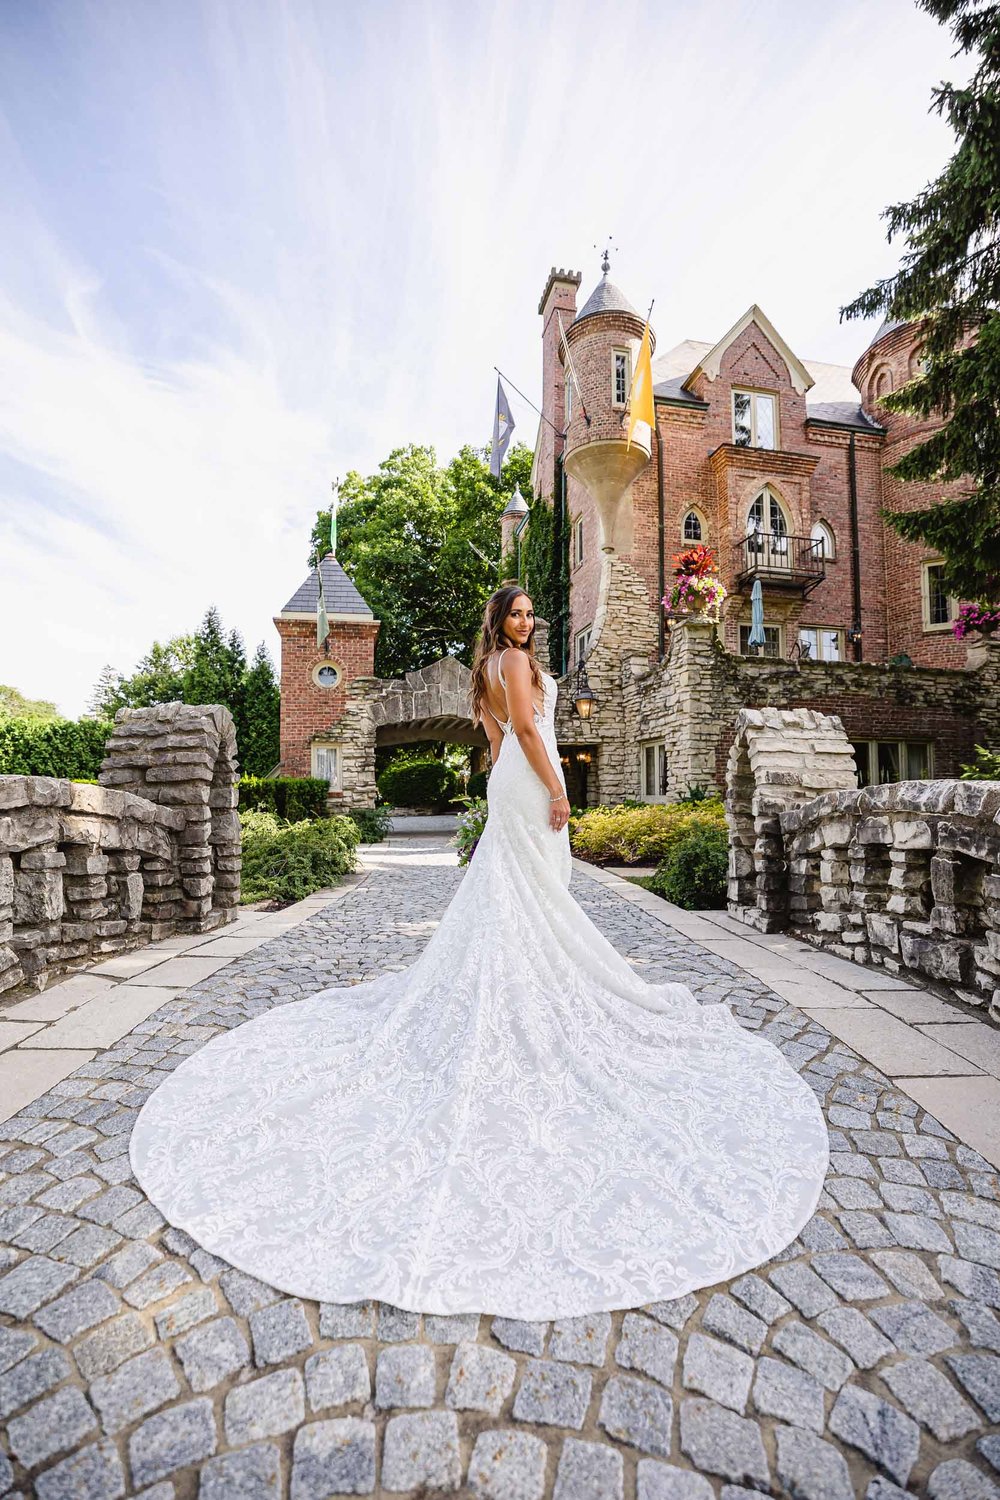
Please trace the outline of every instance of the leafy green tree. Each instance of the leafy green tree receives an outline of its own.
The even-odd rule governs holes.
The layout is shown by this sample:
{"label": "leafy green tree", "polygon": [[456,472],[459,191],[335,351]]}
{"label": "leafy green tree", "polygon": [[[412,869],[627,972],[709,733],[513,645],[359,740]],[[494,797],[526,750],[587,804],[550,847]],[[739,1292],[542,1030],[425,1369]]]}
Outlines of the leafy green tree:
{"label": "leafy green tree", "polygon": [[0,684],[0,716],[15,718],[30,717],[42,720],[58,720],[62,718],[57,709],[55,704],[47,700],[30,700],[14,687]]}
{"label": "leafy green tree", "polygon": [[[439,467],[433,447],[410,445],[394,450],[368,478],[352,470],[341,485],[337,522],[338,560],[381,622],[375,657],[375,672],[384,677],[396,677],[450,653],[468,664],[485,602],[500,580],[496,566],[480,557],[470,542],[489,560],[498,557],[500,516],[518,482],[528,487],[532,454],[523,445],[509,449],[499,484],[491,478],[484,451],[465,446],[446,468]],[[310,539],[310,566],[330,549],[329,511],[319,511]]]}
{"label": "leafy green tree", "polygon": [[121,707],[143,707],[176,700],[185,701],[183,685],[195,659],[195,637],[191,635],[175,636],[165,643],[155,642],[129,678],[105,666],[92,694],[88,711],[91,716],[109,718]]}
{"label": "leafy green tree", "polygon": [[918,4],[942,23],[950,23],[958,52],[976,55],[975,71],[965,88],[944,83],[933,89],[931,107],[947,119],[957,138],[956,150],[942,172],[910,202],[886,208],[889,240],[904,232],[907,246],[898,272],[868,289],[841,311],[841,318],[869,317],[881,312],[893,319],[919,322],[925,366],[922,374],[881,400],[888,410],[944,418],[943,425],[888,470],[902,481],[941,482],[968,481],[965,494],[905,513],[882,511],[886,519],[907,540],[924,542],[938,550],[945,562],[945,587],[961,598],[989,603],[1000,598],[1000,176],[1000,6],[976,0],[918,0]]}

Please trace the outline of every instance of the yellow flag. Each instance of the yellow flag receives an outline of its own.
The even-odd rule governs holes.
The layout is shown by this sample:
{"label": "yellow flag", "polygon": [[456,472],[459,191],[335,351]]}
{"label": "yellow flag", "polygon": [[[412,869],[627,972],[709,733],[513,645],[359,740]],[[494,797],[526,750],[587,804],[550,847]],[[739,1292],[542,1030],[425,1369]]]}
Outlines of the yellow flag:
{"label": "yellow flag", "polygon": [[650,330],[649,323],[647,319],[639,351],[631,388],[627,436],[627,451],[630,446],[636,424],[640,421],[646,422],[652,430],[655,420],[651,363]]}

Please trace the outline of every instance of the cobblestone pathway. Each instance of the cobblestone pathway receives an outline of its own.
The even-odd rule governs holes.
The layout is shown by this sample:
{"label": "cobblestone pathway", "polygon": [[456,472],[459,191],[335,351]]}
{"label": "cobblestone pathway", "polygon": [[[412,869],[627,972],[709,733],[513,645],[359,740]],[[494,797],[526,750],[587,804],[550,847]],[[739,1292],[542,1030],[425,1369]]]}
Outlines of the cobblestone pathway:
{"label": "cobblestone pathway", "polygon": [[782,1048],[827,1106],[833,1167],[816,1216],[785,1254],[751,1274],[670,1303],[546,1325],[474,1317],[420,1317],[384,1305],[330,1306],[286,1297],[217,1260],[165,1223],[132,1182],[126,1140],[138,1107],[161,1076],[217,1030],[326,985],[408,965],[420,950],[462,874],[437,858],[424,865],[404,856],[307,921],[200,982],[0,1126],[0,1491],[49,1500],[104,1500],[141,1494],[149,1500],[316,1500],[343,1494],[423,1495],[444,1489],[497,1500],[748,1500],[755,1491],[814,1500],[890,1500],[904,1494],[959,1500],[1000,1496],[1000,1204],[996,1171],[819,1025],[725,960],[709,955],[575,869],[571,888],[600,927],[648,979],[684,979],[705,999],[723,999]]}

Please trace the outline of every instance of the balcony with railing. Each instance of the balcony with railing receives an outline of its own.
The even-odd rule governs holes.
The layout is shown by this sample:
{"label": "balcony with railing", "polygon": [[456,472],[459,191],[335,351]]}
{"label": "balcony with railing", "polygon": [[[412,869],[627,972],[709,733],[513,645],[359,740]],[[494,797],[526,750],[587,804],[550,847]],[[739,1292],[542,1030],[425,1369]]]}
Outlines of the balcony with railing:
{"label": "balcony with railing", "polygon": [[765,587],[795,590],[807,593],[825,578],[824,539],[793,535],[782,531],[757,530],[749,533],[734,545],[733,562],[737,589],[749,586],[758,578]]}

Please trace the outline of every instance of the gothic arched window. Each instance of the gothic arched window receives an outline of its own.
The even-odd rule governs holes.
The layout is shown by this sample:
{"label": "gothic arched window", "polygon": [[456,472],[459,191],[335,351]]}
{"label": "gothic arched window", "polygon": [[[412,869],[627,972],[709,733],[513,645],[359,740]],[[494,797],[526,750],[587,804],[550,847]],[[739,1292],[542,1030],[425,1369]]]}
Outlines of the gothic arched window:
{"label": "gothic arched window", "polygon": [[831,558],[835,556],[835,538],[831,527],[820,519],[812,526],[810,534],[811,540],[819,545],[813,549],[822,558]]}
{"label": "gothic arched window", "polygon": [[787,519],[781,503],[769,486],[765,486],[755,497],[748,510],[746,526],[747,550],[751,552],[761,552],[770,558],[786,557],[788,529]]}
{"label": "gothic arched window", "polygon": [[695,543],[702,542],[704,538],[704,528],[701,516],[697,510],[692,509],[687,512],[684,518],[682,532],[684,541]]}

